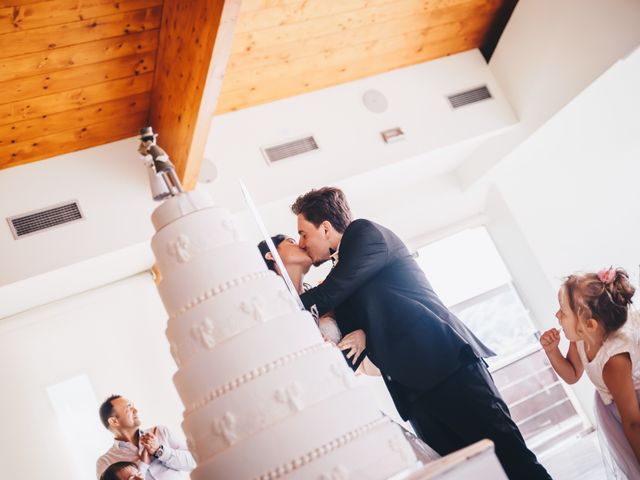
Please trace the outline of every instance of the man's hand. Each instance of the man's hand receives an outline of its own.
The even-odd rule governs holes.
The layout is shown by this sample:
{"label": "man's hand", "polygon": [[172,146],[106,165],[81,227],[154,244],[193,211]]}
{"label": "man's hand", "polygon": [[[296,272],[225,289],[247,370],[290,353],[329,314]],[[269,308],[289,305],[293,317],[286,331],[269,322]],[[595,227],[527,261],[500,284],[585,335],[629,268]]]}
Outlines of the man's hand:
{"label": "man's hand", "polygon": [[546,353],[549,354],[555,352],[558,348],[560,340],[560,333],[558,329],[553,328],[543,333],[540,339],[540,342]]}
{"label": "man's hand", "polygon": [[346,356],[355,364],[365,349],[366,345],[366,337],[365,333],[361,328],[346,335],[338,344],[338,348],[342,350],[350,349]]}
{"label": "man's hand", "polygon": [[160,446],[159,442],[156,435],[157,431],[157,426],[151,431],[145,432],[140,439],[141,443],[145,449],[146,452],[150,455],[154,455]]}

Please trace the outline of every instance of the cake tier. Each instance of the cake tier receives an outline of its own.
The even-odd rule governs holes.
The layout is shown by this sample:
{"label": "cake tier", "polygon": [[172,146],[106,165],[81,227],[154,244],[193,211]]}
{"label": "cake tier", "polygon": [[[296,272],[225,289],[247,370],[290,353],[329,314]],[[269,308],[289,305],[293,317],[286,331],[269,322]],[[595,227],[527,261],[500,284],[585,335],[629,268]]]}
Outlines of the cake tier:
{"label": "cake tier", "polygon": [[245,439],[298,412],[331,398],[351,387],[355,380],[355,375],[346,363],[340,351],[326,342],[322,348],[310,351],[296,360],[275,368],[216,398],[186,416],[182,426],[192,445],[197,445],[198,459],[205,460],[227,448],[234,448]]}
{"label": "cake tier", "polygon": [[321,445],[301,457],[293,458],[286,463],[254,478],[258,480],[275,480],[281,478],[288,480],[334,480],[341,479],[378,480],[388,479],[415,466],[417,461],[415,454],[406,439],[399,425],[385,417],[339,437],[328,444]]}
{"label": "cake tier", "polygon": [[173,317],[187,310],[199,302],[205,300],[207,292],[214,293],[218,290],[232,287],[254,277],[266,274],[267,269],[257,247],[247,242],[238,242],[217,248],[212,251],[204,253],[183,266],[179,275],[170,275],[163,278],[158,287],[161,298],[169,316]]}
{"label": "cake tier", "polygon": [[157,265],[163,277],[168,277],[175,273],[180,272],[180,268],[191,261],[214,248],[239,241],[240,236],[235,226],[231,213],[225,209],[217,207],[195,211],[181,218],[178,222],[174,221],[168,224],[155,234],[151,242],[151,246],[157,261]]}
{"label": "cake tier", "polygon": [[287,289],[282,279],[272,272],[264,272],[264,275],[252,278],[241,284],[227,289],[218,289],[219,293],[205,292],[204,301],[200,301],[183,313],[169,319],[166,335],[170,342],[172,355],[178,366],[186,364],[191,356],[203,349],[211,349],[230,338],[250,328],[276,317],[286,314],[300,311],[294,299]]}
{"label": "cake tier", "polygon": [[[259,477],[283,465],[287,465],[295,459],[302,458],[324,445],[328,445],[345,435],[378,421],[383,417],[371,399],[365,386],[344,391],[328,400],[312,406],[289,416],[283,420],[210,458],[201,462],[192,475],[192,480],[208,480],[216,478],[247,480]],[[197,443],[194,451],[199,452],[200,447]]]}
{"label": "cake tier", "polygon": [[198,191],[189,191],[169,198],[157,207],[151,215],[151,219],[156,231],[157,232],[167,225],[182,217],[184,217],[196,211],[212,207],[215,205],[211,197],[207,193]]}
{"label": "cake tier", "polygon": [[174,382],[188,413],[193,410],[207,403],[216,390],[231,385],[239,385],[253,371],[278,362],[290,361],[298,357],[302,351],[313,346],[322,346],[323,340],[311,316],[306,312],[299,311],[278,317],[257,325],[241,334],[231,338],[212,349],[201,349],[190,357],[189,362],[180,366],[178,371],[174,376]]}

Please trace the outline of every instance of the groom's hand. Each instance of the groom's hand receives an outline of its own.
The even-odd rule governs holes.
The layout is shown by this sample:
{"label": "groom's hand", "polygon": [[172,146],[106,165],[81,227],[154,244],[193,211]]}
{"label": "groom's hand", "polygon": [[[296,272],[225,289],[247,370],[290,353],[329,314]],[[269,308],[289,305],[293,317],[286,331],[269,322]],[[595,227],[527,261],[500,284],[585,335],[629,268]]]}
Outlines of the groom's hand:
{"label": "groom's hand", "polygon": [[338,344],[338,348],[342,350],[350,349],[346,356],[355,364],[365,349],[366,345],[366,337],[365,333],[361,328],[346,335]]}

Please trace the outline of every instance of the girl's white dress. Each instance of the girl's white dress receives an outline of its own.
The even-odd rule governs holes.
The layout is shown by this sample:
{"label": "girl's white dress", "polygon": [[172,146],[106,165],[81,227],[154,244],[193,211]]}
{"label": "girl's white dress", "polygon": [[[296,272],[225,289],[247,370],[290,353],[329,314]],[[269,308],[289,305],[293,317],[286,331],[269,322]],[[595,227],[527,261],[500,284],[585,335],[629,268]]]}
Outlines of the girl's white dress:
{"label": "girl's white dress", "polygon": [[608,479],[640,479],[640,465],[624,433],[620,415],[611,395],[604,382],[602,373],[605,365],[610,358],[621,353],[628,353],[631,359],[632,367],[632,376],[637,396],[640,402],[640,329],[638,320],[635,315],[631,315],[626,324],[619,330],[608,337],[592,361],[588,361],[583,341],[576,342],[577,350],[589,378],[596,388],[595,401],[595,414],[598,424],[598,434],[602,450],[603,458]]}

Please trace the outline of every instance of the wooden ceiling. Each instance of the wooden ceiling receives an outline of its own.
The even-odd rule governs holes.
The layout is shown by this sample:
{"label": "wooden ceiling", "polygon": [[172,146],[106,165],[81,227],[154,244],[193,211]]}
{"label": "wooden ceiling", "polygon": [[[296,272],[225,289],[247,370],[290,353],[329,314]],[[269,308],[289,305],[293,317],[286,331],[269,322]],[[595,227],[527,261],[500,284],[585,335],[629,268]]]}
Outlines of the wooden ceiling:
{"label": "wooden ceiling", "polygon": [[217,113],[223,113],[347,82],[482,46],[503,8],[516,5],[514,1],[496,0],[244,0],[237,24],[231,55],[218,105]]}
{"label": "wooden ceiling", "polygon": [[162,0],[81,1],[61,0],[38,2],[32,0],[14,1],[0,0],[0,165],[4,168],[133,136],[145,121],[149,107],[162,7]]}
{"label": "wooden ceiling", "polygon": [[[149,121],[161,135],[160,144],[168,151],[181,174],[195,180],[202,144],[211,116],[323,88],[493,43],[501,32],[517,0],[243,0],[234,18],[235,32],[227,43],[220,33],[222,0],[0,0],[0,168],[10,167],[134,136]],[[209,60],[213,56],[219,75],[226,70],[222,84],[212,88],[206,84],[216,81]],[[195,153],[190,151],[194,142],[200,145]],[[227,33],[233,31],[233,25],[227,25]]]}

